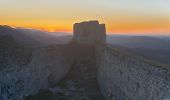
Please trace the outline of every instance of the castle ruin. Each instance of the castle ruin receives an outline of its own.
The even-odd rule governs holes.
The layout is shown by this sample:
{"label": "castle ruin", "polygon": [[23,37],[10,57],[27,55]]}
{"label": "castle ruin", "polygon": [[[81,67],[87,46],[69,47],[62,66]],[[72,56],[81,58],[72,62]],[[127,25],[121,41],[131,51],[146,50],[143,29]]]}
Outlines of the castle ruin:
{"label": "castle ruin", "polygon": [[106,41],[106,31],[105,24],[99,24],[99,22],[97,21],[84,21],[86,22],[76,23],[73,25],[73,38],[77,43],[84,44],[104,44]]}
{"label": "castle ruin", "polygon": [[170,100],[170,70],[169,66],[158,65],[148,61],[148,60],[141,59],[114,49],[110,44],[106,44],[106,29],[104,24],[101,24],[97,21],[85,21],[87,22],[75,23],[73,27],[74,31],[73,38],[71,43],[65,44],[54,45],[45,47],[32,49],[18,46],[17,43],[11,44],[11,42],[8,43],[7,41],[14,41],[8,38],[2,40],[0,51],[1,59],[8,59],[6,60],[1,60],[0,65],[1,65],[0,74],[0,100],[24,100],[23,98],[31,95],[30,99],[25,100],[37,100],[35,96],[35,99],[31,99],[41,90],[44,89],[48,89],[55,86],[57,82],[57,87],[64,88],[64,93],[54,93],[56,98],[57,96],[62,97],[62,100],[77,100],[77,96],[79,100],[145,100]]}

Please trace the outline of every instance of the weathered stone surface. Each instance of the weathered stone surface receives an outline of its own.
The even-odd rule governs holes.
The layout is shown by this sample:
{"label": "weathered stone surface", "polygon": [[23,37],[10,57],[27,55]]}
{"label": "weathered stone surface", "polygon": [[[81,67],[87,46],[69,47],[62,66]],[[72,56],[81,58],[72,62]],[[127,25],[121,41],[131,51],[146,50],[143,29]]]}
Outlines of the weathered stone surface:
{"label": "weathered stone surface", "polygon": [[[25,95],[26,96],[31,95],[37,93],[40,89],[44,89],[54,84],[60,80],[68,72],[70,65],[69,61],[70,63],[68,48],[66,48],[70,46],[64,45],[60,45],[44,47],[44,48],[31,49],[23,47],[18,46],[12,38],[10,38],[4,39],[7,37],[3,37],[3,42],[1,39],[0,58],[1,62],[0,63],[0,100],[16,100],[23,99]],[[7,43],[5,44],[2,43]]]}
{"label": "weathered stone surface", "polygon": [[[0,100],[16,100],[23,99],[23,97],[37,93],[40,89],[46,89],[52,86],[60,80],[67,73],[71,66],[73,66],[71,71],[66,78],[66,87],[67,85],[67,78],[69,84],[72,84],[68,89],[71,90],[75,90],[74,86],[87,86],[88,90],[94,89],[89,87],[88,88],[89,83],[83,85],[85,80],[90,78],[90,81],[86,82],[94,82],[92,85],[96,84],[95,81],[96,77],[98,78],[98,82],[101,90],[106,99],[107,100],[170,100],[170,71],[168,67],[160,66],[151,62],[139,59],[131,55],[127,55],[121,52],[109,47],[105,47],[106,32],[105,25],[101,24],[97,21],[91,21],[87,22],[78,23],[74,24],[74,35],[73,40],[70,44],[62,45],[56,45],[33,49],[29,48],[21,47],[16,44],[14,40],[8,37],[0,39]],[[74,85],[69,80],[71,79],[75,79],[75,81],[82,84]],[[98,74],[96,75],[94,74],[98,68]],[[82,82],[81,78],[85,78]],[[72,74],[75,77],[71,77]],[[95,89],[98,90],[98,88]]]}
{"label": "weathered stone surface", "polygon": [[99,24],[99,22],[97,21],[86,21],[88,22],[75,23],[73,29],[74,31],[73,38],[77,43],[90,44],[98,44],[105,43],[106,39],[106,33],[105,24]]}
{"label": "weathered stone surface", "polygon": [[[60,81],[55,87],[53,87],[55,91],[57,88],[57,92],[54,93],[47,97],[48,100],[60,99],[67,100],[75,99],[82,100],[103,100],[104,98],[102,95],[98,86],[97,79],[97,69],[98,64],[96,64],[97,57],[98,59],[101,53],[101,51],[105,42],[101,39],[96,40],[101,43],[99,44],[98,45],[96,41],[92,41],[100,34],[96,33],[89,33],[91,34],[86,33],[84,34],[95,36],[93,37],[88,37],[88,38],[83,36],[82,33],[76,33],[79,39],[80,38],[85,38],[83,39],[87,42],[84,42],[80,40],[80,42],[76,40],[73,43],[73,41],[69,44],[67,45],[70,47],[68,51],[71,53],[69,57],[67,58],[71,57],[71,61],[72,63],[70,64],[71,68],[65,78]],[[85,23],[85,26],[90,26],[87,24],[90,24],[92,26],[87,28],[89,31],[90,32],[97,30],[97,29],[92,30],[90,29],[89,28],[97,26],[98,27],[99,25],[97,21],[93,21],[95,22],[82,22],[83,24]],[[37,100],[37,98],[42,96],[43,95],[40,91],[38,94],[31,96],[28,97],[27,100]],[[79,28],[74,30],[74,31],[78,31],[84,28],[84,26],[78,25]],[[75,39],[75,38],[76,37],[72,38]],[[53,98],[55,99],[50,99]]]}
{"label": "weathered stone surface", "polygon": [[[41,48],[37,48],[33,49],[24,47],[22,46],[18,46],[14,39],[9,38],[11,37],[2,37],[0,45],[0,65],[1,63],[0,70],[0,99],[3,100],[14,100],[23,99],[25,96],[32,95],[38,92],[42,89],[46,89],[51,86],[52,86],[60,80],[68,71],[72,63],[76,61],[80,61],[84,59],[83,55],[84,56],[88,56],[88,50],[89,44],[91,50],[93,55],[98,55],[94,52],[96,47],[94,46],[98,41],[100,44],[105,42],[105,38],[102,36],[105,36],[106,32],[105,31],[105,25],[101,24],[101,25],[96,21],[91,21],[89,22],[83,22],[80,24],[75,24],[74,31],[75,31],[74,38],[77,42],[76,44],[57,45],[49,46]],[[79,42],[85,43],[85,45],[77,44],[77,43],[81,43]]]}
{"label": "weathered stone surface", "polygon": [[145,61],[132,56],[133,55],[127,55],[120,52],[114,50],[113,48],[107,47],[104,54],[103,55],[101,62],[100,68],[98,70],[98,81],[100,85],[102,91],[107,100],[169,100],[170,98],[170,70],[166,66],[164,67],[145,60]]}

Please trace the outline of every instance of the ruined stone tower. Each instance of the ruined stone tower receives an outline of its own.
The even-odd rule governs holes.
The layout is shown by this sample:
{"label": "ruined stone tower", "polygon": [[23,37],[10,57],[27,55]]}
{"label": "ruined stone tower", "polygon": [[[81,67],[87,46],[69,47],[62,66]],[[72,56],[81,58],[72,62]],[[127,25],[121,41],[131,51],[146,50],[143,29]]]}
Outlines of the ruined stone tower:
{"label": "ruined stone tower", "polygon": [[105,24],[99,24],[99,22],[97,21],[84,21],[86,22],[76,23],[74,24],[73,29],[73,39],[76,43],[85,44],[105,44],[106,38],[106,33]]}
{"label": "ruined stone tower", "polygon": [[[73,29],[73,41],[77,44],[82,45],[80,46],[84,46],[84,48],[80,47],[78,47],[78,51],[74,54],[77,54],[79,51],[80,53],[80,55],[84,54],[86,55],[90,54],[86,52],[94,52],[93,55],[95,56],[94,61],[95,61],[95,65],[98,67],[100,63],[102,56],[103,53],[105,49],[106,43],[106,31],[105,24],[101,24],[96,20],[94,21],[88,21],[77,23],[74,24]],[[83,49],[86,53],[84,53],[80,52]],[[81,56],[82,59],[83,56]],[[88,48],[91,47],[93,48]]]}

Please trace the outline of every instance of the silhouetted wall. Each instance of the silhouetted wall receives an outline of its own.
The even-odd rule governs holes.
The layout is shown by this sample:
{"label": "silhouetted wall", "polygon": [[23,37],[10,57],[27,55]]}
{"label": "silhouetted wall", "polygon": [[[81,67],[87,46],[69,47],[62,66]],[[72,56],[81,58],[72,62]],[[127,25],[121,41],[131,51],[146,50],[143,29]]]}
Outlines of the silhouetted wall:
{"label": "silhouetted wall", "polygon": [[105,43],[106,39],[106,33],[105,24],[99,24],[99,22],[97,21],[85,21],[87,22],[75,23],[73,29],[74,31],[73,38],[77,43],[86,44],[92,44]]}

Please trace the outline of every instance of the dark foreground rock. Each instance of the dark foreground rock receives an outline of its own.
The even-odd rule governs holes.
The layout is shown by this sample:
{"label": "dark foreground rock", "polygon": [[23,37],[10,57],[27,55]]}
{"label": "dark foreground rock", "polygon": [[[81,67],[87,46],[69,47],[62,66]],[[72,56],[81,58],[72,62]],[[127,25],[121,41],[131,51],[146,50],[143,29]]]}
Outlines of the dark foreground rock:
{"label": "dark foreground rock", "polygon": [[[68,74],[66,75],[64,79],[63,79],[57,84],[50,88],[46,90],[41,91],[36,95],[27,97],[27,100],[104,100],[104,98],[100,91],[97,81],[97,68],[95,58],[95,50],[93,45],[75,45],[77,46],[72,46],[74,47],[74,51],[78,50],[76,53],[73,63],[71,64],[71,68]],[[81,49],[81,50],[79,49],[80,47]],[[43,97],[45,98],[42,98]]]}

